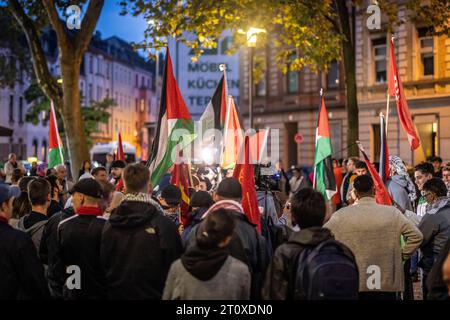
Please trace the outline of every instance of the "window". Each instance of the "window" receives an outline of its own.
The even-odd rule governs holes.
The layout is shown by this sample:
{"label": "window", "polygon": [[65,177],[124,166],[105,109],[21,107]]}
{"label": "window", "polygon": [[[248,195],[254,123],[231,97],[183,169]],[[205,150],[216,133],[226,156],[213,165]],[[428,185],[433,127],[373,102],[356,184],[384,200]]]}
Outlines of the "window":
{"label": "window", "polygon": [[375,65],[375,83],[382,83],[386,82],[387,76],[387,69],[386,56],[387,50],[386,41],[383,37],[379,39],[373,40],[372,44],[373,46],[373,53]]}
{"label": "window", "polygon": [[14,96],[12,95],[10,95],[9,108],[9,122],[12,123],[14,122]]}
{"label": "window", "polygon": [[296,59],[297,55],[298,54],[294,53],[290,55],[289,54],[287,66],[288,67],[287,78],[287,92],[290,93],[298,93],[299,89],[299,75],[298,71],[295,70],[291,70],[292,62]]}
{"label": "window", "polygon": [[91,73],[92,75],[93,71],[93,58],[94,57],[90,56],[89,63],[89,73]]}
{"label": "window", "polygon": [[138,81],[139,83],[138,78],[138,74],[136,74],[135,77],[135,86],[137,89],[138,85]]}
{"label": "window", "polygon": [[135,98],[135,112],[138,112],[138,98]]}
{"label": "window", "polygon": [[23,97],[20,97],[19,100],[19,124],[23,124]]}
{"label": "window", "polygon": [[33,157],[37,157],[38,143],[37,139],[33,139],[32,146],[32,153]]}
{"label": "window", "polygon": [[90,103],[93,99],[93,86],[94,85],[90,84],[88,86],[88,95],[89,101]]}
{"label": "window", "polygon": [[327,87],[330,88],[334,88],[338,87],[339,83],[339,63],[335,60],[333,60],[330,64],[327,76]]}
{"label": "window", "polygon": [[418,31],[419,41],[420,55],[422,75],[425,76],[430,76],[434,75],[434,41],[433,36],[429,35],[431,31],[430,28],[419,28]]}
{"label": "window", "polygon": [[140,111],[143,112],[145,111],[145,100],[143,99],[141,99],[140,104]]}
{"label": "window", "polygon": [[265,74],[264,74],[262,79],[260,80],[256,86],[256,96],[257,96],[261,97],[266,96],[266,83]]}
{"label": "window", "polygon": [[102,88],[99,86],[97,86],[97,101],[101,101],[102,99]]}
{"label": "window", "polygon": [[42,160],[43,159],[45,160],[47,157],[47,141],[44,139],[42,142],[41,152],[42,156]]}
{"label": "window", "polygon": [[110,99],[108,98],[110,98],[110,93],[109,89],[106,89],[106,98]]}
{"label": "window", "polygon": [[101,65],[102,67],[101,63],[101,59],[97,59],[97,74],[102,74]]}
{"label": "window", "polygon": [[144,78],[142,75],[141,80],[141,87],[144,87]]}
{"label": "window", "polygon": [[106,78],[109,79],[110,66],[109,62],[106,62]]}

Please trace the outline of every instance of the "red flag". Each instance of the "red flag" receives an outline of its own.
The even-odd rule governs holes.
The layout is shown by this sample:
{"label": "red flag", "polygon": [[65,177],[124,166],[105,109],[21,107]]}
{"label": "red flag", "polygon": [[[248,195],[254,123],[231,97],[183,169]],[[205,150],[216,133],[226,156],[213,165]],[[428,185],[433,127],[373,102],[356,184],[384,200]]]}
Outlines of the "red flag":
{"label": "red flag", "polygon": [[398,71],[395,58],[394,41],[391,37],[390,48],[390,56],[388,82],[388,94],[391,96],[395,96],[396,100],[398,116],[403,129],[406,132],[411,149],[413,150],[417,149],[420,145],[420,139],[417,133],[414,125],[412,119],[406,99],[403,88]]}
{"label": "red flag", "polygon": [[393,205],[392,200],[380,176],[376,170],[373,166],[360,143],[358,143],[358,146],[360,150],[363,155],[364,159],[365,162],[369,172],[372,177],[375,189],[376,194],[375,195],[376,202],[379,204],[388,205]]}
{"label": "red flag", "polygon": [[242,188],[242,206],[246,215],[250,221],[257,226],[258,232],[261,232],[260,214],[256,191],[255,187],[254,170],[254,166],[250,164],[249,157],[250,150],[249,145],[249,138],[247,135],[245,138],[245,159],[243,164],[239,162],[236,165],[233,175],[234,178],[238,179],[241,184]]}
{"label": "red flag", "polygon": [[125,161],[125,157],[124,156],[122,140],[121,136],[121,132],[119,130],[118,135],[118,139],[117,156],[117,160],[120,160]]}
{"label": "red flag", "polygon": [[180,220],[184,227],[186,227],[188,223],[188,215],[190,198],[189,197],[189,165],[182,163],[175,163],[173,169],[170,183],[180,188],[182,196],[181,208],[180,213]]}

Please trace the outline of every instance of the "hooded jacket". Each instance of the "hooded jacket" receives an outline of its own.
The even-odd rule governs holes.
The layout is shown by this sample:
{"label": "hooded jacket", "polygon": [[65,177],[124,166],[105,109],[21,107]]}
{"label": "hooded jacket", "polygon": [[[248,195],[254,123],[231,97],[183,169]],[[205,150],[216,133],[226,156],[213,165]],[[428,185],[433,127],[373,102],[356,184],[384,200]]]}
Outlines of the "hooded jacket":
{"label": "hooded jacket", "polygon": [[[251,223],[243,212],[242,206],[238,202],[230,200],[223,200],[216,203],[203,215],[203,219],[211,212],[223,208],[231,211],[236,225],[232,239],[229,245],[230,255],[244,263],[249,267],[252,278],[252,286],[251,295],[252,299],[257,299],[260,295],[260,290],[267,265],[269,259],[266,248],[266,241],[257,231],[255,225]],[[193,228],[189,236],[186,245],[187,250],[196,245],[196,233],[200,224]]]}
{"label": "hooded jacket", "polygon": [[408,195],[407,188],[408,182],[403,176],[399,175],[394,175],[388,181],[387,185],[389,194],[390,194],[394,202],[401,206],[404,210],[408,210],[413,211],[412,204]]}
{"label": "hooded jacket", "polygon": [[154,204],[149,195],[140,194],[142,197],[131,197],[127,195],[122,203],[112,211],[110,218],[104,228],[101,243],[100,257],[106,279],[108,298],[113,299],[161,299],[167,274],[172,263],[179,258],[182,252],[182,247],[179,234],[175,226],[168,218],[164,217],[162,213]]}
{"label": "hooded jacket", "polygon": [[419,265],[426,273],[429,273],[435,262],[438,256],[450,238],[450,200],[446,197],[438,200],[431,206],[427,205],[427,212],[419,224],[419,228],[423,235],[423,240],[420,247],[422,255]]}
{"label": "hooded jacket", "polygon": [[[248,300],[250,296],[250,291],[251,277],[247,266],[240,261],[230,256],[228,256],[214,275],[214,276],[206,280],[201,280],[192,274],[180,260],[175,261],[171,267],[164,290],[163,299],[166,300]],[[202,268],[200,265],[203,261],[198,261],[198,263],[192,265],[191,268],[197,267]]]}
{"label": "hooded jacket", "polygon": [[296,266],[297,258],[301,251],[308,247],[314,247],[325,241],[333,238],[330,230],[319,227],[314,227],[301,230],[292,234],[287,243],[283,244],[276,249],[272,260],[268,267],[262,292],[263,299],[268,300],[280,300],[293,299],[292,294],[294,291],[292,284],[294,283],[295,277],[294,271]]}
{"label": "hooded jacket", "polygon": [[20,230],[28,234],[31,238],[35,246],[37,252],[39,252],[40,245],[43,232],[45,225],[48,220],[47,216],[40,213],[34,212],[32,211],[31,213],[19,219],[17,227]]}

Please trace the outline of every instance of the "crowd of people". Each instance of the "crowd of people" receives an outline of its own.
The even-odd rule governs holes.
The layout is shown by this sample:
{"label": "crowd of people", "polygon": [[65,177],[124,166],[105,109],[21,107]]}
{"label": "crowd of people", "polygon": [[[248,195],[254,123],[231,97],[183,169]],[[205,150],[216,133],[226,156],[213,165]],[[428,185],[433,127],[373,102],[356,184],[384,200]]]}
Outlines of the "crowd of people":
{"label": "crowd of people", "polygon": [[389,160],[390,175],[386,186],[395,205],[389,206],[376,204],[374,182],[364,161],[354,157],[333,162],[337,192],[330,203],[312,187],[311,175],[299,168],[284,171],[281,163],[277,165],[277,173],[263,181],[255,181],[261,214],[261,229],[252,223],[244,212],[242,185],[228,172],[220,175],[214,168],[198,167],[191,170],[188,211],[182,211],[183,193],[179,186],[170,184],[171,171],[165,175],[158,186],[151,186],[149,169],[142,163],[127,163],[108,155],[104,166],[94,166],[88,161],[84,162],[75,184],[68,176],[68,169],[64,164],[45,170],[26,171],[11,154],[5,166],[0,191],[0,299],[159,299],[174,300],[219,299],[223,300],[298,299],[353,299],[404,300],[414,299],[413,282],[420,282],[424,299],[448,299],[450,294],[450,165],[442,166],[442,159],[434,157],[410,169],[399,157],[391,156]]}

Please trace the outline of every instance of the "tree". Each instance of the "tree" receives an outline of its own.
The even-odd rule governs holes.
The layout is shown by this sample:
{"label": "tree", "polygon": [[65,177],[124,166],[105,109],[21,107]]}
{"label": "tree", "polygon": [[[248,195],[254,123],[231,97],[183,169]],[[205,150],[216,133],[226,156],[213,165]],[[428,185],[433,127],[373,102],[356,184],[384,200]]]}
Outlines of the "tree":
{"label": "tree", "polygon": [[[88,148],[92,147],[93,142],[92,139],[92,135],[101,131],[98,128],[98,124],[108,124],[111,115],[109,110],[116,105],[116,101],[114,99],[106,98],[101,101],[93,101],[88,105],[81,107],[81,114],[84,126],[84,130],[86,137],[86,141]],[[28,104],[32,104],[26,115],[26,121],[36,125],[39,123],[39,115],[43,112],[49,112],[50,106],[50,101],[44,94],[36,82],[32,82],[28,89],[25,91],[24,96]],[[63,140],[67,136],[62,122],[61,117],[57,117],[59,133]]]}
{"label": "tree", "polygon": [[[364,4],[362,0],[283,0],[279,1],[265,0],[223,0],[219,2],[199,0],[185,1],[172,0],[160,1],[143,1],[131,0],[122,2],[123,14],[142,15],[149,21],[153,19],[157,23],[150,24],[145,32],[146,40],[139,46],[148,47],[153,43],[157,46],[165,45],[160,39],[167,36],[172,36],[192,49],[195,54],[194,59],[198,58],[203,52],[203,48],[213,48],[217,46],[215,40],[219,38],[224,30],[230,30],[234,40],[233,48],[228,52],[231,53],[244,44],[245,38],[238,33],[239,29],[247,30],[249,26],[261,27],[265,28],[270,37],[259,42],[259,49],[266,45],[264,40],[269,40],[278,50],[277,60],[281,69],[286,72],[288,66],[292,70],[299,70],[306,66],[315,71],[326,71],[331,61],[336,58],[343,61],[345,72],[346,106],[348,125],[347,144],[349,148],[349,155],[359,155],[359,150],[354,142],[358,140],[359,130],[356,76],[355,43],[354,35],[356,10]],[[425,6],[421,0],[408,0],[409,19],[425,19],[428,23],[441,26],[435,29],[444,32],[450,28],[448,23],[450,14],[449,1],[431,0]],[[378,3],[389,20],[388,30],[403,22],[397,19],[397,3],[387,0],[380,0]],[[289,64],[288,59],[295,49],[301,54]],[[434,19],[436,13],[440,18]],[[255,76],[255,82],[260,80]],[[446,10],[445,14],[440,12]]]}
{"label": "tree", "polygon": [[[88,147],[86,143],[86,137],[80,104],[80,92],[79,88],[80,68],[84,53],[87,49],[97,22],[104,4],[104,0],[82,0],[76,1],[56,0],[29,1],[25,0],[8,0],[0,2],[0,4],[5,4],[8,13],[14,19],[25,35],[33,65],[34,73],[39,86],[48,98],[54,101],[55,108],[62,118],[66,134],[66,143],[68,148],[73,177],[77,178],[78,174],[77,168],[81,166],[83,160],[89,159]],[[61,71],[62,84],[58,83],[50,73],[40,39],[41,30],[49,26],[56,32],[59,51],[59,59]],[[69,30],[61,19],[60,12],[64,16],[66,8],[70,5],[78,5],[86,8],[80,30]]]}

